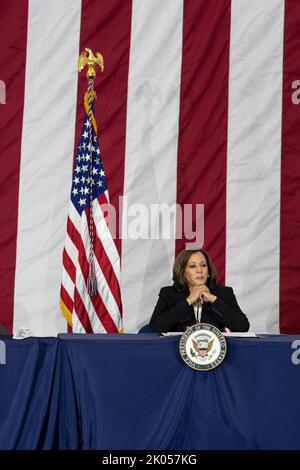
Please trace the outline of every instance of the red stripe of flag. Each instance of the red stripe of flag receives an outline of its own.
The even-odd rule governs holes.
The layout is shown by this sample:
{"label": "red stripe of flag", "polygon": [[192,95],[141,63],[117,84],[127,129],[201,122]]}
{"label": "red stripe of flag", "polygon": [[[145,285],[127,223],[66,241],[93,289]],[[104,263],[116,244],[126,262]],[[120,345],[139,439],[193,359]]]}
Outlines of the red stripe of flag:
{"label": "red stripe of flag", "polygon": [[64,247],[63,256],[63,265],[70,277],[74,284],[75,284],[76,280],[76,268],[68,254],[65,248]]}
{"label": "red stripe of flag", "polygon": [[65,286],[61,285],[61,293],[60,291],[61,298],[65,305],[68,309],[71,314],[72,314],[73,308],[74,303],[73,302],[68,293],[64,287]]}
{"label": "red stripe of flag", "polygon": [[292,95],[296,90],[292,88],[293,81],[300,80],[300,57],[299,53],[300,47],[300,5],[298,0],[286,0],[285,7],[283,66],[283,93],[282,116],[282,152],[281,175],[281,217],[280,240],[280,327],[281,333],[300,333],[300,300],[299,296],[300,274],[300,193],[300,132],[299,128],[300,118],[300,104],[293,104]]}
{"label": "red stripe of flag", "polygon": [[[221,282],[224,282],[225,268],[226,233],[226,184],[227,138],[228,91],[229,65],[230,19],[230,0],[218,1],[220,0],[184,0],[182,65],[178,152],[177,203],[182,204],[205,204],[205,236],[204,245],[209,251],[218,268]],[[176,253],[184,249],[186,240],[178,240],[176,244]],[[195,213],[192,221],[195,223]]]}
{"label": "red stripe of flag", "polygon": [[23,115],[27,33],[28,0],[12,0],[8,2],[1,2],[0,29],[0,80],[4,81],[6,86],[6,104],[0,104],[0,131],[1,135],[0,144],[0,196],[1,218],[0,245],[1,258],[0,273],[0,320],[6,327],[9,333],[12,333],[13,317],[14,283],[16,260],[16,248],[18,205],[19,177]]}

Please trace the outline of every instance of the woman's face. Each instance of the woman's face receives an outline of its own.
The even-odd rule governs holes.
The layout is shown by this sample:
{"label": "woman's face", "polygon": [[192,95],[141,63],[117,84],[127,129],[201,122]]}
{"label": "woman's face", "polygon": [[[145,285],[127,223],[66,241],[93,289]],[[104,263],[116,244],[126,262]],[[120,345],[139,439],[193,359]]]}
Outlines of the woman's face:
{"label": "woman's face", "polygon": [[205,257],[201,252],[196,252],[191,255],[188,261],[184,272],[184,276],[187,282],[189,287],[192,286],[200,286],[206,284],[207,279],[209,274],[208,267]]}

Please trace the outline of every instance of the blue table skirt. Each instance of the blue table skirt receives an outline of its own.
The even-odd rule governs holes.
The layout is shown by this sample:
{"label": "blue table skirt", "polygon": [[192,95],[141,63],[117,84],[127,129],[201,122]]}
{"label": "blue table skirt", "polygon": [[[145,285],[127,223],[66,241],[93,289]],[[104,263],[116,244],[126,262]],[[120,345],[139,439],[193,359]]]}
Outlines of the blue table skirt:
{"label": "blue table skirt", "polygon": [[61,370],[61,349],[57,338],[30,338],[22,341],[10,340],[5,340],[6,346],[6,364],[0,366],[0,449],[51,449],[58,446],[59,427],[58,429],[60,376]]}
{"label": "blue table skirt", "polygon": [[57,338],[31,338],[19,341],[7,340],[7,365],[0,365],[0,449],[160,449],[164,450],[239,449],[300,449],[300,367],[292,363],[292,342],[300,336],[273,336],[262,338],[227,338],[228,348],[226,359],[218,368],[208,372],[193,371],[183,363],[179,354],[179,337],[159,337],[154,334],[137,335],[61,335]]}

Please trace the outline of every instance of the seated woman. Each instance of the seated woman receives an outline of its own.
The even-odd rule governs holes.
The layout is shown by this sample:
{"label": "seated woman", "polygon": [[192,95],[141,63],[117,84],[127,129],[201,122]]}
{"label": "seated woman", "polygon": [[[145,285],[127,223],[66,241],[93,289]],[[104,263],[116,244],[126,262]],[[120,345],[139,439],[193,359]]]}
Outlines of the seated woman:
{"label": "seated woman", "polygon": [[205,249],[197,250],[184,250],[177,256],[173,268],[173,286],[164,287],[160,290],[159,298],[150,321],[151,328],[156,332],[184,331],[188,327],[198,322],[211,324],[224,332],[226,328],[233,332],[246,332],[249,328],[248,319],[239,307],[232,288],[215,284],[217,280],[217,271]]}

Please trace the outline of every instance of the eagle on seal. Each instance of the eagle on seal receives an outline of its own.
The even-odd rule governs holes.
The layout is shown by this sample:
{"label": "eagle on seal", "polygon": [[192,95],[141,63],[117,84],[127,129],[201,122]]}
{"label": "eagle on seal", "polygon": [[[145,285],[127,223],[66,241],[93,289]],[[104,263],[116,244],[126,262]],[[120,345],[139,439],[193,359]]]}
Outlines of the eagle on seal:
{"label": "eagle on seal", "polygon": [[209,341],[202,341],[198,343],[196,340],[192,339],[194,349],[195,349],[198,354],[196,355],[202,357],[203,357],[207,355],[211,349],[213,345],[214,339],[212,339]]}

